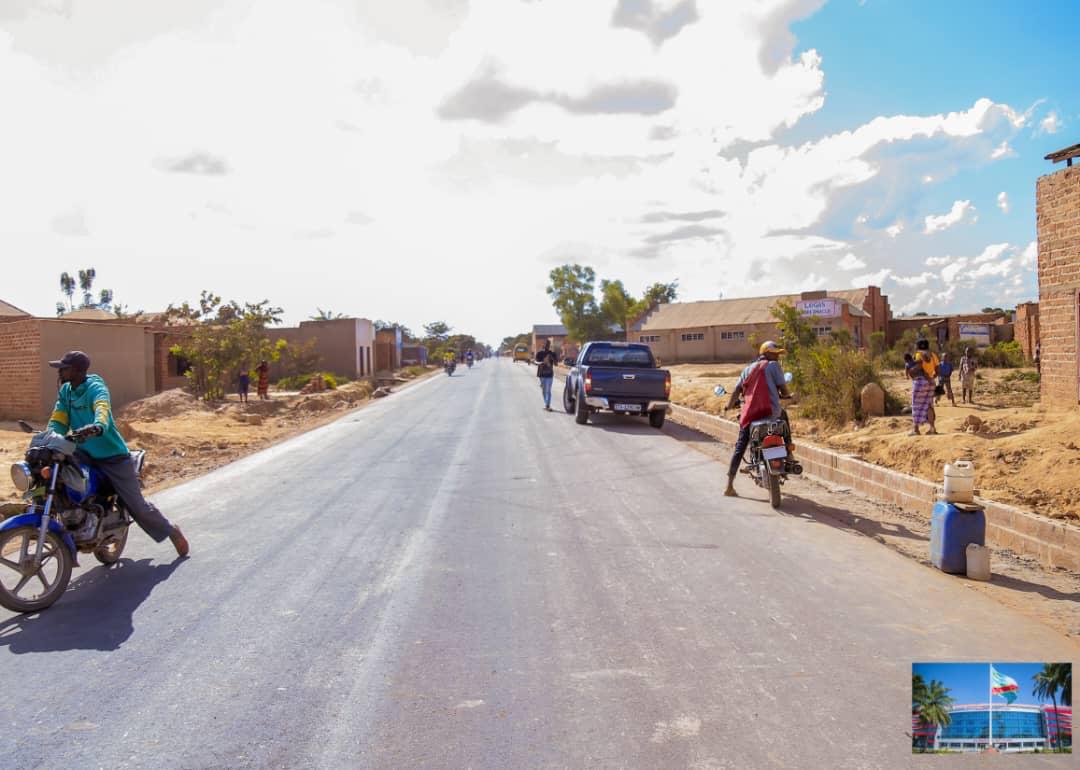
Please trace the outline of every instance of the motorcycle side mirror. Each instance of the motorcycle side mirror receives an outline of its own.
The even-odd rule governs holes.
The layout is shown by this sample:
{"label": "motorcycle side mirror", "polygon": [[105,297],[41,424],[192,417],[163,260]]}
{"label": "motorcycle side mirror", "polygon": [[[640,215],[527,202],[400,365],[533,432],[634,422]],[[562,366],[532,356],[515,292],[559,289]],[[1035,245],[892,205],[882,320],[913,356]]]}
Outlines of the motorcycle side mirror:
{"label": "motorcycle side mirror", "polygon": [[717,385],[714,389],[714,394],[717,396],[723,396],[727,394],[726,389],[721,385]]}
{"label": "motorcycle side mirror", "polygon": [[790,372],[785,372],[784,376],[784,380],[786,384],[788,384],[792,382],[793,378],[793,374]]}

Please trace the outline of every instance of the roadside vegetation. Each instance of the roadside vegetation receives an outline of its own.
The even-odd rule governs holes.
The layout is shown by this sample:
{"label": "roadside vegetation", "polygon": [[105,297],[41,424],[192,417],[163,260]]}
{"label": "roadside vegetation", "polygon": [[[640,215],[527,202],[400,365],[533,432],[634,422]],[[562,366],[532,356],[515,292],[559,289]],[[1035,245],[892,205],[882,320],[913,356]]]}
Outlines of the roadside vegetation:
{"label": "roadside vegetation", "polygon": [[898,414],[903,405],[898,397],[891,395],[882,376],[879,362],[869,351],[856,348],[850,333],[839,330],[830,335],[818,336],[813,329],[818,319],[802,317],[793,304],[780,302],[773,309],[773,315],[777,319],[781,345],[787,350],[783,366],[793,374],[792,385],[799,398],[799,414],[806,418],[820,421],[827,426],[841,426],[862,419],[861,393],[866,384],[875,383],[886,393],[886,409]]}

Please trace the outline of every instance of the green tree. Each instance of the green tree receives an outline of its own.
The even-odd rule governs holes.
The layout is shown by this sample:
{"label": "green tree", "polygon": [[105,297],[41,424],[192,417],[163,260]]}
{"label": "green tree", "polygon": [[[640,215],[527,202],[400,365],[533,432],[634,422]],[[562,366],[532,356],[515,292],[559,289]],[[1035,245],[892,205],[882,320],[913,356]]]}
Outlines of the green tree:
{"label": "green tree", "polygon": [[611,336],[608,319],[597,303],[594,292],[595,272],[591,267],[575,264],[559,266],[549,272],[549,284],[546,290],[562,322],[571,338],[582,343],[591,340],[606,339]]}
{"label": "green tree", "polygon": [[647,309],[655,304],[674,302],[677,298],[678,292],[678,281],[677,279],[669,283],[656,282],[647,288],[641,301],[644,305],[643,309]]}
{"label": "green tree", "polygon": [[629,318],[638,304],[626,290],[621,280],[601,280],[600,286],[601,296],[600,310],[607,324],[616,326],[625,331],[629,322]]}
{"label": "green tree", "polygon": [[341,319],[345,318],[345,314],[339,313],[334,314],[329,310],[323,310],[317,306],[316,310],[316,314],[308,317],[309,320],[318,321],[324,321]]}
{"label": "green tree", "polygon": [[[60,279],[61,289],[63,294],[67,297],[68,301],[67,310],[74,310],[73,298],[76,282],[74,278],[67,272],[62,272]],[[64,311],[64,307],[62,303],[57,304],[58,315],[62,315]]]}
{"label": "green tree", "polygon": [[930,727],[946,727],[951,723],[950,708],[955,700],[947,694],[951,691],[944,684],[936,680],[932,680],[928,685],[924,684],[917,699],[913,680],[913,706],[919,717],[919,726],[924,729]]}
{"label": "green tree", "polygon": [[96,277],[96,271],[93,267],[78,271],[79,281],[79,286],[83,293],[83,300],[82,307],[89,307],[93,305],[92,300],[92,289],[93,283]]}
{"label": "green tree", "polygon": [[[1033,695],[1040,698],[1051,697],[1056,715],[1058,706],[1057,695],[1059,689],[1063,691],[1063,703],[1071,706],[1071,663],[1046,663],[1041,671],[1033,677],[1034,684]],[[1055,718],[1057,729],[1055,737],[1055,751],[1061,752],[1062,747],[1060,722]]]}
{"label": "green tree", "polygon": [[271,341],[267,327],[281,322],[282,309],[270,305],[268,300],[242,304],[232,301],[223,304],[220,297],[204,290],[197,311],[187,301],[179,308],[170,305],[166,312],[167,319],[184,319],[189,323],[195,323],[190,335],[183,343],[174,346],[169,350],[175,356],[184,358],[192,365],[187,375],[194,393],[208,401],[223,398],[238,371],[250,369],[253,363],[262,360],[277,361],[288,344],[283,340]]}

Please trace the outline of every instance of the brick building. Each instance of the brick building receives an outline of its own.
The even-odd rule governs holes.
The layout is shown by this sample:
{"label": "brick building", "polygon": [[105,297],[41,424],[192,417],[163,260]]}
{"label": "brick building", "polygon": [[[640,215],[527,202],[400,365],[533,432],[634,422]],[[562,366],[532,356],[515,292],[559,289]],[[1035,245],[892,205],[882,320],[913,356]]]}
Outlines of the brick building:
{"label": "brick building", "polygon": [[1039,314],[1039,304],[1035,302],[1017,304],[1014,322],[1014,339],[1020,343],[1026,360],[1031,361],[1033,358],[1034,350],[1040,339]]}
{"label": "brick building", "polygon": [[[301,345],[316,339],[315,350],[321,359],[320,367],[329,372],[346,376],[351,380],[373,377],[375,369],[375,329],[371,320],[363,318],[344,318],[338,319],[301,322],[298,327],[269,329],[269,336],[273,339],[283,339],[290,345]],[[281,377],[280,364],[271,364],[271,378]]]}
{"label": "brick building", "polygon": [[799,294],[680,303],[662,303],[634,322],[627,336],[628,341],[647,343],[662,362],[732,362],[749,360],[758,353],[754,344],[779,335],[773,309],[780,301],[794,305],[807,317],[817,317],[817,333],[824,336],[842,328],[850,333],[857,346],[866,347],[873,332],[886,333],[891,315],[887,299],[876,286],[861,289],[804,292]]}
{"label": "brick building", "polygon": [[107,382],[114,408],[155,393],[154,338],[144,326],[135,324],[26,317],[0,318],[0,413],[0,419],[25,418],[39,422],[48,416],[55,402],[57,390],[56,370],[50,368],[47,361],[59,359],[67,350],[78,349],[87,352],[92,360],[91,372],[102,375]]}
{"label": "brick building", "polygon": [[902,337],[905,331],[912,329],[918,330],[928,326],[930,339],[936,339],[939,346],[944,346],[946,342],[966,339],[975,341],[977,347],[987,347],[996,343],[1014,340],[1014,324],[1010,317],[997,314],[974,313],[936,316],[915,316],[894,318],[889,323],[889,332],[887,337],[890,347]]}
{"label": "brick building", "polygon": [[1036,205],[1038,248],[1039,324],[1041,347],[1041,404],[1059,408],[1076,407],[1080,401],[1080,357],[1077,352],[1080,335],[1080,209],[1080,167],[1072,167],[1073,158],[1080,157],[1080,144],[1045,156],[1054,162],[1067,161],[1067,167],[1039,178],[1036,184]]}

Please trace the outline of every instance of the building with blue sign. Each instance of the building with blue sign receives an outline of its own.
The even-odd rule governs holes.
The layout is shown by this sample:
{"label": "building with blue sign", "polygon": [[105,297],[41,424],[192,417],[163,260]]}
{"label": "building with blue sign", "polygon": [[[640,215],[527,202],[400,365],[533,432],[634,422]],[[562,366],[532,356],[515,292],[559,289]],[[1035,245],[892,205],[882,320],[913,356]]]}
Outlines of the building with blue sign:
{"label": "building with blue sign", "polygon": [[[1062,747],[1071,747],[1071,707],[1060,707],[1056,710],[1050,705],[993,705],[993,747],[1002,752],[1053,751],[1057,746],[1059,732]],[[967,752],[985,751],[988,747],[990,731],[990,707],[986,704],[954,705],[949,711],[951,720],[948,726],[937,728],[932,726],[920,727],[914,723],[913,739],[917,742],[925,741],[928,748]]]}

